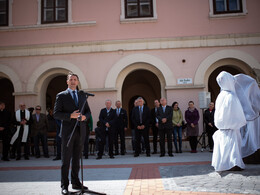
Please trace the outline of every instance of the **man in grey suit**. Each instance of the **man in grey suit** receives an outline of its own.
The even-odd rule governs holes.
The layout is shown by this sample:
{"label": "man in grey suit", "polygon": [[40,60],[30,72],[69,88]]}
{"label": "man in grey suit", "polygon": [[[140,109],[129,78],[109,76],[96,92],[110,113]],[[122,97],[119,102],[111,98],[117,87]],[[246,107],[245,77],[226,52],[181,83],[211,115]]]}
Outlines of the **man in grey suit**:
{"label": "man in grey suit", "polygon": [[49,127],[48,120],[46,114],[41,113],[41,107],[42,106],[38,105],[35,107],[36,113],[32,115],[33,120],[32,127],[32,138],[33,136],[35,150],[36,158],[40,158],[40,152],[39,145],[39,141],[41,141],[45,158],[49,158],[47,140],[47,131]]}
{"label": "man in grey suit", "polygon": [[[80,158],[82,154],[86,132],[87,125],[86,121],[90,118],[91,113],[86,98],[86,94],[82,91],[78,91],[77,88],[79,81],[78,75],[72,73],[68,73],[67,80],[68,89],[64,91],[57,94],[56,99],[54,110],[54,118],[62,121],[61,128],[62,150],[61,183],[61,194],[69,194],[68,187],[69,183],[68,174],[69,174],[70,162],[72,162],[71,173],[71,181],[73,189],[81,189],[81,183],[78,176],[79,171],[80,167]],[[77,120],[81,120],[76,127],[74,134],[72,135],[73,130]],[[67,146],[70,136],[71,138],[70,144]],[[88,188],[84,186],[84,189],[88,189]],[[82,110],[82,113],[79,112]]]}

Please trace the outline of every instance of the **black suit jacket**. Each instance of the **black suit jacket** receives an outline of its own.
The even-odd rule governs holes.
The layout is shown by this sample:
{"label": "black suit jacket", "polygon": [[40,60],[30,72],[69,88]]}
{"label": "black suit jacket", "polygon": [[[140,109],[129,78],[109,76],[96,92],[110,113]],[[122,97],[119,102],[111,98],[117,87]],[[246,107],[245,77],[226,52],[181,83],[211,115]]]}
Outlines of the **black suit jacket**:
{"label": "black suit jacket", "polygon": [[[157,122],[156,121],[156,116],[157,118],[156,114],[157,115],[155,111],[155,109],[154,107],[151,111],[151,124],[153,128],[155,126]],[[158,111],[158,108],[157,109]]]}
{"label": "black suit jacket", "polygon": [[120,111],[119,116],[117,116],[117,109],[115,109],[116,116],[115,119],[115,127],[118,128],[126,128],[128,127],[128,123],[127,112],[125,109],[121,108]]}
{"label": "black suit jacket", "polygon": [[[172,107],[168,106],[166,106],[165,111],[166,112],[163,112],[163,108],[161,107],[158,108],[157,111],[156,115],[158,119],[159,123],[158,129],[159,127],[159,129],[166,128],[172,128],[173,126],[172,121],[173,111]],[[167,119],[166,123],[162,123],[162,119],[164,118],[168,118]]]}
{"label": "black suit jacket", "polygon": [[[61,135],[63,140],[65,139],[66,143],[68,141],[73,129],[76,122],[76,119],[71,119],[70,116],[74,111],[79,109],[81,112],[83,105],[86,100],[86,96],[83,92],[78,92],[78,99],[79,107],[76,106],[74,101],[68,89],[64,91],[57,94],[54,109],[54,118],[62,121],[61,126]],[[85,139],[86,133],[87,124],[86,121],[90,118],[91,112],[87,101],[84,107],[82,114],[86,116],[86,120],[80,122],[80,126],[81,144],[83,144]]]}
{"label": "black suit jacket", "polygon": [[134,107],[132,111],[132,117],[131,115],[132,122],[134,126],[135,129],[137,129],[137,126],[144,125],[146,130],[148,128],[149,128],[151,117],[150,113],[150,109],[146,106],[143,107],[142,119],[142,123],[140,122],[139,107],[139,106],[135,107]]}
{"label": "black suit jacket", "polygon": [[116,115],[115,110],[111,108],[109,112],[110,113],[107,113],[107,109],[106,108],[102,108],[104,109],[101,109],[99,117],[99,121],[101,122],[101,127],[103,130],[106,129],[105,123],[106,124],[108,122],[110,126],[109,130],[110,129],[113,129],[113,127],[115,123],[115,119]]}

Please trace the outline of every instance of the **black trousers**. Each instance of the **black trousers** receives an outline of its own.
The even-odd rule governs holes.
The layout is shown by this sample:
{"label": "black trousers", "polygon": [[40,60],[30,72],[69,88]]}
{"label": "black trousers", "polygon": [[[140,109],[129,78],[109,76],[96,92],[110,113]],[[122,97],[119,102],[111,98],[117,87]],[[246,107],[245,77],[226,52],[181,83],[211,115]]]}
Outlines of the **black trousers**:
{"label": "black trousers", "polygon": [[61,176],[61,187],[70,185],[69,184],[69,180],[68,178],[70,166],[70,162],[72,163],[71,170],[71,183],[74,184],[79,184],[80,180],[79,181],[78,175],[80,167],[80,158],[82,153],[83,147],[81,144],[80,129],[81,128],[77,127],[71,140],[69,147],[67,147],[68,140],[67,137],[62,137],[62,154],[61,152],[62,157]]}
{"label": "black trousers", "polygon": [[149,129],[145,128],[146,129],[142,130],[135,129],[135,141],[136,141],[135,145],[136,149],[135,150],[135,154],[139,155],[141,152],[141,136],[143,136],[144,140],[144,142],[146,150],[146,154],[150,154],[150,150],[149,137]]}
{"label": "black trousers", "polygon": [[8,155],[10,147],[10,140],[11,140],[10,138],[9,129],[5,129],[1,132],[0,133],[2,141],[2,156],[3,154],[2,158],[4,159],[8,159]]}
{"label": "black trousers", "polygon": [[172,154],[172,128],[160,128],[159,131],[160,145],[160,149],[161,155],[165,155],[165,134],[167,137],[167,142],[168,150],[168,154]]}
{"label": "black trousers", "polygon": [[89,151],[89,135],[90,133],[88,129],[87,131],[86,136],[84,144],[84,156],[87,157],[88,157]]}
{"label": "black trousers", "polygon": [[109,155],[110,157],[113,156],[113,151],[114,135],[114,129],[110,128],[109,128],[107,132],[105,128],[102,128],[101,131],[101,135],[100,133],[101,142],[100,140],[99,145],[98,149],[99,147],[98,155],[99,157],[103,157],[102,156],[104,152],[104,147],[106,143],[106,136],[108,136],[109,150]]}
{"label": "black trousers", "polygon": [[114,143],[115,147],[115,151],[117,154],[119,150],[118,137],[120,138],[120,150],[121,154],[124,153],[125,153],[125,134],[124,127],[119,127],[115,128],[115,136]]}
{"label": "black trousers", "polygon": [[196,150],[197,148],[197,142],[198,144],[197,140],[197,136],[189,136],[189,141],[191,149],[192,150]]}
{"label": "black trousers", "polygon": [[48,150],[47,139],[47,135],[45,134],[39,133],[35,136],[34,137],[34,142],[35,152],[36,156],[40,156],[39,140],[40,141],[41,141],[43,149],[44,155],[44,156],[48,156]]}
{"label": "black trousers", "polygon": [[29,142],[27,137],[27,141],[26,142],[22,142],[23,131],[24,131],[23,127],[21,127],[20,130],[18,137],[14,143],[12,147],[11,153],[13,154],[11,155],[15,155],[16,151],[17,153],[17,157],[21,157],[21,149],[23,145],[24,148],[24,156],[27,157],[29,156],[29,152],[30,148],[29,147]]}
{"label": "black trousers", "polygon": [[157,152],[157,147],[158,133],[158,128],[156,126],[152,126],[153,138],[153,151],[156,152]]}
{"label": "black trousers", "polygon": [[208,137],[208,141],[210,149],[212,150],[214,145],[213,139],[213,135],[216,130],[214,127],[207,126],[206,129],[206,130]]}

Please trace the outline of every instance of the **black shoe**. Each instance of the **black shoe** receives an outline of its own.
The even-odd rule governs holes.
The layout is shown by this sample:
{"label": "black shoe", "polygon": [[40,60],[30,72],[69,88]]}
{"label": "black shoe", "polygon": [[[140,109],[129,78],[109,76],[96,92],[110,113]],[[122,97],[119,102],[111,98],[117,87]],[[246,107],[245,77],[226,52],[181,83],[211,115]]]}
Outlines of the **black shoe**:
{"label": "black shoe", "polygon": [[21,160],[21,157],[19,156],[15,159],[17,160]]}
{"label": "black shoe", "polygon": [[88,155],[85,155],[85,159],[88,159]]}
{"label": "black shoe", "polygon": [[182,150],[180,148],[179,153],[182,153]]}
{"label": "black shoe", "polygon": [[97,160],[102,159],[102,156],[99,156],[95,159]]}
{"label": "black shoe", "polygon": [[152,152],[152,154],[157,154],[157,151],[153,151],[155,152]]}
{"label": "black shoe", "polygon": [[166,154],[161,154],[160,157],[164,157],[165,155]]}
{"label": "black shoe", "polygon": [[15,155],[13,153],[10,157],[11,159],[15,159]]}
{"label": "black shoe", "polygon": [[45,158],[49,158],[49,155],[44,155]]}
{"label": "black shoe", "polygon": [[134,154],[134,157],[138,157],[140,155],[138,154]]}
{"label": "black shoe", "polygon": [[60,160],[61,160],[61,157],[57,157],[53,159],[53,161]]}
{"label": "black shoe", "polygon": [[11,161],[6,157],[1,159],[4,161]]}
{"label": "black shoe", "polygon": [[24,160],[29,160],[29,157],[27,156],[23,157],[26,159]]}
{"label": "black shoe", "polygon": [[[77,184],[72,184],[72,189],[77,190],[81,190],[82,188],[82,187],[81,183]],[[84,186],[83,187],[84,190],[88,190],[88,187]]]}
{"label": "black shoe", "polygon": [[121,152],[121,155],[125,155],[125,152]]}
{"label": "black shoe", "polygon": [[171,157],[175,156],[173,154],[169,154],[170,158]]}
{"label": "black shoe", "polygon": [[177,149],[175,153],[179,153],[179,151]]}
{"label": "black shoe", "polygon": [[118,150],[116,153],[115,151],[115,155],[119,155],[119,154]]}
{"label": "black shoe", "polygon": [[151,155],[150,154],[146,154],[147,157],[151,157]]}
{"label": "black shoe", "polygon": [[36,155],[36,158],[40,158],[40,155]]}
{"label": "black shoe", "polygon": [[64,195],[69,195],[68,187],[62,187],[61,194]]}
{"label": "black shoe", "polygon": [[114,159],[115,157],[114,156],[110,156],[110,159]]}

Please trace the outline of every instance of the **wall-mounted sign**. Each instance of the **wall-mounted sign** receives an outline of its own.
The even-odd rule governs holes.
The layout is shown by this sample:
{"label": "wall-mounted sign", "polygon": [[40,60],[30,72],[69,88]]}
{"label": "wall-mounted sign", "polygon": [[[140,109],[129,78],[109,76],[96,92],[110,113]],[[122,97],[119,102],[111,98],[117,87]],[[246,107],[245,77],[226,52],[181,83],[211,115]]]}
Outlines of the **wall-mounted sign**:
{"label": "wall-mounted sign", "polygon": [[177,83],[180,84],[192,84],[192,78],[181,78],[177,80]]}

